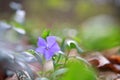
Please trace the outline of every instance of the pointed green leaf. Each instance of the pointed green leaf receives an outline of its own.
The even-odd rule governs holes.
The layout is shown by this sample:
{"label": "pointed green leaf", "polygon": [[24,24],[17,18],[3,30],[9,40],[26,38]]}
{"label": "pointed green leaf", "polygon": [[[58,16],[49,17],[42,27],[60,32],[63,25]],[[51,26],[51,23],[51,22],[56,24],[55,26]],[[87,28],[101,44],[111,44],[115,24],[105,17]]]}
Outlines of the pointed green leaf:
{"label": "pointed green leaf", "polygon": [[78,46],[77,42],[76,42],[72,40],[68,40],[67,39],[66,44],[70,49],[76,48],[78,52],[78,53],[82,53],[84,51]]}
{"label": "pointed green leaf", "polygon": [[42,38],[46,39],[47,35],[48,37],[50,33],[50,30],[44,30],[42,34]]}

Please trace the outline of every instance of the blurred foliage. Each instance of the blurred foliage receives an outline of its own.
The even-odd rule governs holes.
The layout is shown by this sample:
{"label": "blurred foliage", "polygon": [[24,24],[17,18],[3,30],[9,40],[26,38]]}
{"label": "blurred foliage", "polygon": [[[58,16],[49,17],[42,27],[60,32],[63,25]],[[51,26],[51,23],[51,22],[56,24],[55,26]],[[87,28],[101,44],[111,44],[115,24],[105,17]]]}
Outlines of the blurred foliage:
{"label": "blurred foliage", "polygon": [[93,69],[88,66],[85,62],[79,59],[74,58],[70,58],[67,63],[68,68],[68,72],[64,75],[62,79],[58,79],[61,80],[96,80],[96,74],[95,74]]}
{"label": "blurred foliage", "polygon": [[[102,0],[103,1],[97,0],[98,1],[94,0],[66,0],[39,0],[35,1],[29,0],[29,3],[28,1],[24,1],[26,2],[26,9],[28,13],[28,15],[27,19],[33,19],[38,20],[43,22],[44,21],[46,23],[57,22],[61,23],[62,21],[62,23],[66,22],[70,23],[71,22],[76,24],[76,23],[78,24],[82,22],[80,21],[84,21],[84,20],[89,18],[90,17],[95,16],[101,14],[106,14],[110,15],[114,13],[115,12],[111,12],[115,10],[114,9],[108,0],[108,3],[106,0],[106,2]],[[32,15],[34,16],[31,16]]]}
{"label": "blurred foliage", "polygon": [[97,50],[95,51],[100,50],[102,50],[115,47],[120,45],[120,34],[119,36],[120,32],[120,28],[119,27],[115,27],[111,26],[110,28],[110,26],[98,27],[97,26],[93,27],[92,26],[90,27],[83,27],[83,30],[81,27],[81,35],[82,33],[81,39],[82,39],[81,43],[86,49],[91,50]]}
{"label": "blurred foliage", "polygon": [[[97,0],[74,0],[76,1],[70,0],[38,0],[34,1],[30,0],[26,0],[26,1],[21,1],[20,0],[21,4],[18,5],[23,5],[22,8],[20,9],[25,9],[25,13],[27,13],[26,18],[25,24],[23,25],[19,24],[15,22],[12,22],[11,24],[16,27],[14,28],[18,27],[21,29],[25,29],[29,38],[30,43],[35,45],[37,40],[37,38],[45,28],[49,28],[50,29],[52,34],[64,38],[68,38],[76,40],[81,46],[81,43],[83,47],[88,49],[91,50],[100,50],[113,47],[119,45],[119,36],[118,38],[119,31],[118,29],[111,31],[106,31],[105,35],[104,38],[91,38],[90,36],[89,41],[87,37],[89,33],[87,32],[93,32],[94,30],[88,29],[89,31],[84,32],[83,29],[80,28],[82,24],[91,18],[95,17],[93,16],[98,16],[104,14],[110,16],[114,16],[115,10],[116,10],[114,6],[113,8],[113,4],[119,5],[114,2],[115,3],[111,4],[112,1]],[[92,33],[95,34],[98,36],[101,36],[98,34],[103,33],[102,30],[95,29],[97,30],[94,31],[101,31],[98,33]],[[111,25],[114,27],[116,27],[117,22],[115,25]],[[95,23],[97,28],[97,24],[100,25],[97,23]],[[73,28],[77,31],[72,30]],[[25,3],[23,4],[22,2],[23,2]],[[106,35],[107,32],[108,35]],[[91,27],[93,26],[88,26]],[[103,22],[102,24],[104,24]],[[91,33],[90,35],[92,35]],[[116,44],[115,42],[116,40]],[[103,29],[104,31],[104,28]],[[74,34],[76,35],[73,35]]]}

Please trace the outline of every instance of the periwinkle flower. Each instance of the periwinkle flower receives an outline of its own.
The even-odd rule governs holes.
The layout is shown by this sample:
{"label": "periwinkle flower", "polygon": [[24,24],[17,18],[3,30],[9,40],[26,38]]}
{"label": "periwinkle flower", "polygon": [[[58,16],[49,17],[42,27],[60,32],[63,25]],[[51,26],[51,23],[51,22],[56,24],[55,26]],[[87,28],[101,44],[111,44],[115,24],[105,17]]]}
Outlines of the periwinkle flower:
{"label": "periwinkle flower", "polygon": [[60,49],[60,48],[56,40],[56,37],[54,36],[49,36],[45,39],[44,39],[40,37],[38,39],[38,44],[37,42],[38,48],[36,48],[36,51],[43,55],[44,56],[46,60],[50,60],[54,55],[56,53],[61,50]]}

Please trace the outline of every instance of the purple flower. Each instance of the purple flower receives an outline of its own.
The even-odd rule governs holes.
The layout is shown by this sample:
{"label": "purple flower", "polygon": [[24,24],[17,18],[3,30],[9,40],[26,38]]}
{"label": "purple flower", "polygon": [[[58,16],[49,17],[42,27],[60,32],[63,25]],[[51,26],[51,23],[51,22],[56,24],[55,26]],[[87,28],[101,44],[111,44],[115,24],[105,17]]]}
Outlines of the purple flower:
{"label": "purple flower", "polygon": [[56,52],[60,51],[60,48],[57,42],[56,41],[56,37],[54,36],[48,36],[46,39],[46,40],[40,37],[38,39],[38,44],[37,42],[38,48],[35,50],[44,56],[46,60],[50,60]]}

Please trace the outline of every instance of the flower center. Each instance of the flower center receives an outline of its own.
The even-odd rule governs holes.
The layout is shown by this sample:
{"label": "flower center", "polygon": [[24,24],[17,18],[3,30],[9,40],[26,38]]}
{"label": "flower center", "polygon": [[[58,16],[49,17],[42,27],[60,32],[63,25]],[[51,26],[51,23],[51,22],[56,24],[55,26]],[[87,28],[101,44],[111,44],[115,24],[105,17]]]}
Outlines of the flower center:
{"label": "flower center", "polygon": [[51,49],[48,47],[48,44],[45,49],[47,50]]}
{"label": "flower center", "polygon": [[47,47],[44,49],[49,50],[49,48]]}

